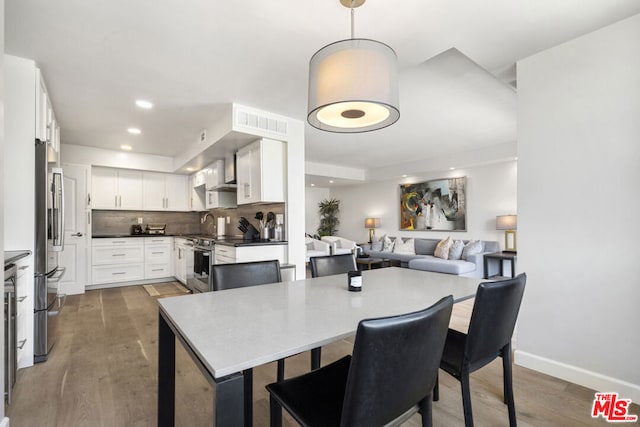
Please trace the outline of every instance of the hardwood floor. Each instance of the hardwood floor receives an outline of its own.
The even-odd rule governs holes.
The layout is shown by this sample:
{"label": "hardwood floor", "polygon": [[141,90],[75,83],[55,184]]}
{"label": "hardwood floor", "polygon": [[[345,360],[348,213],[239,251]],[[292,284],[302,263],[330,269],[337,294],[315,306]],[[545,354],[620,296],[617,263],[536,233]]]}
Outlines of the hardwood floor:
{"label": "hardwood floor", "polygon": [[[141,286],[90,291],[83,295],[68,297],[60,322],[59,339],[48,361],[18,372],[13,404],[6,409],[12,426],[157,426],[156,411],[157,363],[157,298],[149,296]],[[589,418],[594,391],[516,366],[513,375],[519,426],[603,426],[605,420]],[[213,391],[178,342],[176,361],[177,426],[211,426]],[[508,422],[506,406],[502,402],[502,388],[501,360],[471,375],[471,383],[474,418],[477,426],[507,426]],[[440,401],[433,404],[435,426],[464,426],[459,383],[441,371]],[[254,370],[254,426],[268,426],[268,397],[264,386],[275,380],[276,366],[272,363]],[[352,343],[347,339],[323,348],[323,363],[333,361],[351,351]],[[286,359],[287,376],[307,372],[309,364],[309,352]],[[456,305],[451,325],[463,331],[468,320],[472,301]],[[420,426],[420,417],[414,416],[405,425]],[[639,406],[633,405],[631,413],[640,414]],[[286,415],[284,425],[296,425]]]}

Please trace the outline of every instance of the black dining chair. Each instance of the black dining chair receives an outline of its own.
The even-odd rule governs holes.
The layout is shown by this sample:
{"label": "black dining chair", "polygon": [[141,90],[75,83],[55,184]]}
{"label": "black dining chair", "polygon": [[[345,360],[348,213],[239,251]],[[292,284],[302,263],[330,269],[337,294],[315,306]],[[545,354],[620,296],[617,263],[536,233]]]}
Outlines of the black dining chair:
{"label": "black dining chair", "polygon": [[[339,274],[345,274],[351,271],[357,270],[355,258],[354,254],[340,254],[342,255],[310,257],[311,272],[313,278]],[[311,370],[319,369],[321,362],[321,347],[311,349]]]}
{"label": "black dining chair", "polygon": [[[281,278],[280,265],[278,260],[271,260],[267,261],[263,261],[228,264],[213,264],[210,271],[213,291],[222,291],[226,290],[281,282]],[[244,381],[244,397],[245,419],[252,420],[253,390],[253,369],[248,369],[243,371]],[[285,366],[284,359],[277,360],[277,381],[282,381],[284,378],[284,372]]]}
{"label": "black dining chair", "polygon": [[350,254],[345,254],[330,256],[311,257],[310,261],[312,277],[321,277],[330,275],[341,274],[357,270],[356,260],[354,254],[348,253]]}
{"label": "black dining chair", "polygon": [[435,384],[453,304],[453,296],[448,296],[426,309],[417,312],[382,318],[362,320],[358,325],[352,356],[347,356],[331,364],[303,375],[265,386],[270,394],[270,419],[272,427],[279,427],[282,422],[282,406],[303,426],[380,426],[408,419],[417,409],[421,412],[424,426],[432,426],[431,393]]}
{"label": "black dining chair", "polygon": [[[448,332],[440,368],[461,382],[465,427],[473,427],[473,421],[469,382],[469,375],[499,357],[503,359],[503,374],[504,402],[508,405],[509,423],[511,427],[517,426],[513,391],[512,376],[511,340],[524,292],[526,281],[526,274],[522,273],[513,279],[481,283],[478,287],[467,334],[451,329]],[[434,392],[434,401],[439,400],[438,383],[437,380]]]}
{"label": "black dining chair", "polygon": [[214,264],[211,269],[212,283],[213,290],[217,291],[252,286],[281,282],[281,278],[280,265],[278,260],[270,260],[268,261],[263,261],[228,264]]}

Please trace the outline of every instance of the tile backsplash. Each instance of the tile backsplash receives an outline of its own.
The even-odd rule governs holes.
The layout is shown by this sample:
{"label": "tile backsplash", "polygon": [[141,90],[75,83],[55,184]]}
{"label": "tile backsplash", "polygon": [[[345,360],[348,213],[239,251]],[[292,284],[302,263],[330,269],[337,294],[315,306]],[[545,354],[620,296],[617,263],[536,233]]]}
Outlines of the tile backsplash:
{"label": "tile backsplash", "polygon": [[129,234],[131,229],[131,225],[138,224],[138,218],[143,218],[143,229],[149,224],[166,224],[166,234],[200,234],[200,214],[196,212],[167,212],[145,211],[103,210],[92,210],[92,231],[93,235],[107,234]]}
{"label": "tile backsplash", "polygon": [[[201,225],[200,230],[201,234],[209,234],[214,235],[217,231],[216,226],[218,217],[230,218],[229,224],[225,224],[225,234],[232,236],[241,236],[242,232],[238,229],[240,217],[244,217],[257,229],[259,229],[258,222],[255,216],[258,211],[262,211],[266,221],[267,212],[272,212],[275,214],[285,214],[285,203],[272,203],[270,204],[242,205],[232,209],[212,209],[209,211],[214,218],[208,217],[204,224]],[[288,238],[285,234],[284,239]],[[286,222],[286,216],[283,221]],[[199,215],[204,215],[204,212]]]}
{"label": "tile backsplash", "polygon": [[218,217],[229,218],[229,224],[225,224],[225,235],[232,236],[242,236],[242,232],[238,229],[240,217],[244,217],[258,230],[258,220],[254,219],[257,212],[262,211],[266,220],[268,212],[285,215],[285,203],[273,203],[271,204],[249,205],[243,205],[236,208],[226,209],[212,209],[208,211],[213,217],[208,217],[204,224],[199,221],[205,212],[170,212],[148,211],[98,210],[92,210],[92,235],[117,234],[130,234],[131,226],[138,223],[138,218],[143,218],[143,229],[149,224],[166,224],[166,234],[198,234],[215,235]]}

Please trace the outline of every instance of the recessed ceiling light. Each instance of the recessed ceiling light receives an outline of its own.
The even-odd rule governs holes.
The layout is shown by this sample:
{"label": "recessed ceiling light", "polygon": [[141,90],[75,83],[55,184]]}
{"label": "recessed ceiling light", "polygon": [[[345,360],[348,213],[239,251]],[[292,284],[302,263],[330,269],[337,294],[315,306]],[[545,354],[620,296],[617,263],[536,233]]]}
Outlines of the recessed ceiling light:
{"label": "recessed ceiling light", "polygon": [[334,183],[334,181],[333,180],[329,180],[329,183]]}
{"label": "recessed ceiling light", "polygon": [[132,150],[132,146],[124,144],[119,147],[123,150],[130,151]]}
{"label": "recessed ceiling light", "polygon": [[311,187],[315,187],[315,184],[312,183],[311,185],[310,183]]}
{"label": "recessed ceiling light", "polygon": [[131,134],[135,134],[137,135],[142,133],[140,129],[138,128],[128,128],[127,131]]}
{"label": "recessed ceiling light", "polygon": [[138,107],[145,109],[149,109],[153,108],[153,103],[150,102],[145,100],[136,100],[135,103]]}
{"label": "recessed ceiling light", "polygon": [[403,174],[402,177],[405,178],[409,175],[406,174]]}
{"label": "recessed ceiling light", "polygon": [[518,157],[516,157],[513,159],[517,161],[518,159]]}
{"label": "recessed ceiling light", "polygon": [[449,170],[455,170],[455,167],[450,167]]}
{"label": "recessed ceiling light", "polygon": [[192,167],[187,167],[186,170],[188,171],[192,171],[195,169]]}

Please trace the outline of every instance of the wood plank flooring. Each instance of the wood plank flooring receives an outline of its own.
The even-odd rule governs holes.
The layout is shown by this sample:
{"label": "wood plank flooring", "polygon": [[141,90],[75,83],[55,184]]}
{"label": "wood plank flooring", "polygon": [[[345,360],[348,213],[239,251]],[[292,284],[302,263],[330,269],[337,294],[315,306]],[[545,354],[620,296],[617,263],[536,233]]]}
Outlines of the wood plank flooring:
{"label": "wood plank flooring", "polygon": [[[149,296],[141,286],[90,291],[83,295],[68,297],[60,322],[60,336],[48,361],[18,372],[13,404],[6,409],[12,426],[72,427],[117,426],[157,426],[156,412],[157,384],[157,298]],[[594,391],[523,368],[514,366],[514,385],[519,426],[601,426],[606,424],[603,419],[592,420],[589,415]],[[177,426],[211,426],[213,391],[178,342],[176,358]],[[507,408],[502,402],[502,379],[501,360],[471,375],[471,383],[474,418],[477,426],[508,426]],[[459,383],[441,371],[440,401],[433,404],[435,426],[464,426]],[[264,386],[275,380],[276,366],[272,363],[254,370],[254,426],[268,426],[269,400]],[[351,352],[352,342],[344,340],[323,348],[323,365]],[[309,352],[286,360],[286,375],[291,376],[308,371]],[[472,302],[456,305],[451,326],[465,330]],[[420,418],[416,415],[407,422],[406,426],[420,426]],[[639,406],[633,405],[631,413],[640,414]],[[291,419],[285,416],[285,425],[296,425]]]}

